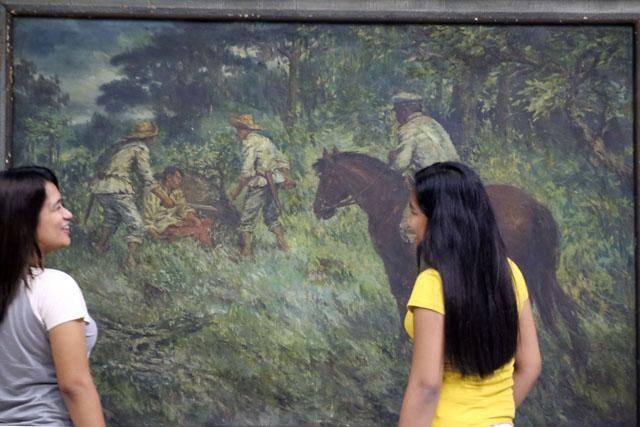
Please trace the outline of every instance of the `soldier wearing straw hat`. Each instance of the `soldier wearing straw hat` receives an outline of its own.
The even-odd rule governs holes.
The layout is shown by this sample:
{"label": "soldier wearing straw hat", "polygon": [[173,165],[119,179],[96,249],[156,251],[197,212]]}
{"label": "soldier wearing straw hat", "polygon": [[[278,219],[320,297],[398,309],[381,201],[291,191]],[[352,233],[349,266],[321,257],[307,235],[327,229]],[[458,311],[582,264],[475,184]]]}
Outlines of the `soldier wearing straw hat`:
{"label": "soldier wearing straw hat", "polygon": [[[103,223],[96,243],[93,248],[102,253],[106,250],[108,241],[115,232],[120,224],[124,223],[127,228],[126,238],[128,249],[127,265],[131,267],[134,263],[134,255],[143,240],[144,226],[141,215],[135,203],[136,193],[133,180],[136,175],[144,187],[145,192],[152,191],[162,197],[157,190],[157,185],[150,166],[150,155],[148,145],[152,143],[158,134],[158,127],[151,120],[144,120],[136,123],[133,131],[103,154],[98,162],[99,171],[93,183],[92,195],[103,208]],[[171,205],[171,200],[163,200],[164,204]],[[87,214],[88,215],[91,207],[90,203]]]}
{"label": "soldier wearing straw hat", "polygon": [[243,145],[243,164],[238,185],[230,193],[230,199],[235,199],[243,189],[247,187],[241,218],[242,244],[242,256],[250,256],[252,252],[252,237],[259,214],[262,210],[263,219],[269,230],[274,233],[279,249],[287,251],[288,247],[280,219],[282,208],[277,193],[280,188],[289,189],[296,185],[289,178],[289,164],[282,153],[278,150],[271,140],[257,131],[263,129],[260,125],[254,122],[252,115],[244,114],[229,119]]}

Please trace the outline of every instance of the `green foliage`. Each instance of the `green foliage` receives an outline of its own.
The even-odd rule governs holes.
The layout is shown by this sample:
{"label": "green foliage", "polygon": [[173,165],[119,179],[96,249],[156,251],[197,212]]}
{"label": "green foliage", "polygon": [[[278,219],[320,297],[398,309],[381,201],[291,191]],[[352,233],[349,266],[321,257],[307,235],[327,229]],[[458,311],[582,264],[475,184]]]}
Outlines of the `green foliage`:
{"label": "green foliage", "polygon": [[[118,267],[118,259],[124,255],[124,247],[118,244],[106,257],[96,258],[79,245],[53,259],[55,266],[71,273],[82,284],[95,317],[103,320],[103,335],[95,351],[94,370],[103,397],[114,414],[113,423],[155,425],[169,422],[192,423],[196,420],[227,420],[233,424],[262,423],[268,424],[339,423],[348,418],[358,425],[388,424],[394,421],[409,361],[403,346],[398,347],[399,324],[385,276],[369,242],[362,214],[354,209],[335,219],[336,230],[329,230],[307,213],[287,217],[291,253],[273,253],[274,239],[262,228],[258,230],[256,255],[254,260],[240,260],[226,245],[209,252],[188,239],[173,244],[146,242],[137,269],[128,275]],[[187,333],[164,337],[163,323]],[[193,331],[193,316],[204,319]],[[127,336],[129,330],[139,333]]]}
{"label": "green foliage", "polygon": [[56,167],[60,159],[60,142],[70,138],[69,119],[61,110],[68,102],[69,96],[62,91],[58,78],[46,76],[39,74],[34,64],[28,61],[23,61],[15,64],[14,68],[16,75],[14,87],[15,111],[16,119],[14,124],[15,140],[23,143],[17,145],[14,155],[17,161],[21,163],[38,163]]}
{"label": "green foliage", "polygon": [[[576,421],[575,414],[590,413],[579,423],[587,425],[629,425],[633,423],[632,413],[635,396],[635,384],[622,378],[634,370],[633,359],[628,356],[633,353],[634,314],[631,303],[635,291],[634,280],[633,240],[629,238],[633,233],[632,200],[614,175],[584,166],[584,160],[578,159],[570,151],[552,150],[536,141],[530,141],[528,149],[500,144],[495,135],[487,131],[478,136],[474,151],[467,160],[479,171],[486,183],[508,183],[527,190],[539,201],[550,208],[559,226],[561,238],[561,252],[558,279],[565,292],[579,304],[580,326],[588,338],[589,349],[586,355],[587,365],[575,367],[565,347],[558,346],[558,338],[541,331],[541,346],[544,362],[543,374],[534,392],[519,414],[523,425],[539,425],[547,423],[546,414],[552,413],[560,416],[569,425]],[[565,397],[559,400],[547,398],[553,389]],[[627,402],[629,409],[617,411],[621,401]]]}

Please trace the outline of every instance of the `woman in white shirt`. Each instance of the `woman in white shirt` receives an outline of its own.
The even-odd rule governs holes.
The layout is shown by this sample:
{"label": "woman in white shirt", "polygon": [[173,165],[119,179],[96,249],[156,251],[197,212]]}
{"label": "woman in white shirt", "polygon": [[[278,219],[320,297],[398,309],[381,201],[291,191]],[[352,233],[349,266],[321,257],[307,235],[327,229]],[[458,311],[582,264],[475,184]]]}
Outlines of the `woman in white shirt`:
{"label": "woman in white shirt", "polygon": [[42,259],[49,253],[70,245],[70,222],[74,215],[63,206],[56,176],[47,168],[34,166],[9,169],[0,173],[0,317],[0,425],[48,425],[105,426],[99,397],[90,372],[88,356],[97,335],[96,325],[89,315],[80,289],[71,277],[60,271],[44,268]]}

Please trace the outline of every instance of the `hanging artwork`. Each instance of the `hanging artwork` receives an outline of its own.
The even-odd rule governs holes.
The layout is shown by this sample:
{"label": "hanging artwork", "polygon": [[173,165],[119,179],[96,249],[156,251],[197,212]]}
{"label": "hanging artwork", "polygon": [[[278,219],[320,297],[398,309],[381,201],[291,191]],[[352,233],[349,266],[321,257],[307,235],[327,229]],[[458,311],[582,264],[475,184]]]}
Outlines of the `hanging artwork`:
{"label": "hanging artwork", "polygon": [[517,425],[636,425],[634,204],[633,179],[633,26],[602,26],[426,24],[141,20],[16,16],[11,20],[11,112],[6,156],[11,165],[38,164],[49,166],[59,174],[66,204],[75,215],[72,247],[51,257],[51,266],[69,272],[81,286],[101,332],[91,363],[109,425],[309,425],[387,426],[396,424],[410,364],[411,344],[401,326],[416,272],[415,251],[400,224],[407,202],[406,171],[440,160],[459,159],[477,170],[486,184],[509,254],[524,272],[537,320],[544,370],[533,392],[518,411]]}

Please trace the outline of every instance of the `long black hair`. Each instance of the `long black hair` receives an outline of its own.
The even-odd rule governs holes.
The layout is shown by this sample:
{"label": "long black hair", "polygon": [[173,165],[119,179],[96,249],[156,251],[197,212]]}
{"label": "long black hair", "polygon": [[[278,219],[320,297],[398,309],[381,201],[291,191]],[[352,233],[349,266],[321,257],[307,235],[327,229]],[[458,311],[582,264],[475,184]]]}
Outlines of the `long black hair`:
{"label": "long black hair", "polygon": [[443,162],[434,164],[417,172],[415,176],[415,190],[418,206],[428,219],[426,232],[418,246],[417,255],[419,266],[422,262],[438,271],[442,279],[445,309],[444,330],[445,362],[463,375],[487,376],[508,362],[515,355],[518,329],[518,314],[513,280],[506,253],[488,197],[480,178],[472,169],[458,162]]}
{"label": "long black hair", "polygon": [[4,318],[8,307],[15,296],[21,281],[25,281],[30,272],[30,266],[42,266],[42,255],[38,247],[36,238],[39,215],[46,198],[45,184],[50,181],[58,188],[58,180],[52,171],[44,167],[36,166],[26,166],[9,169],[0,173],[0,323]]}

